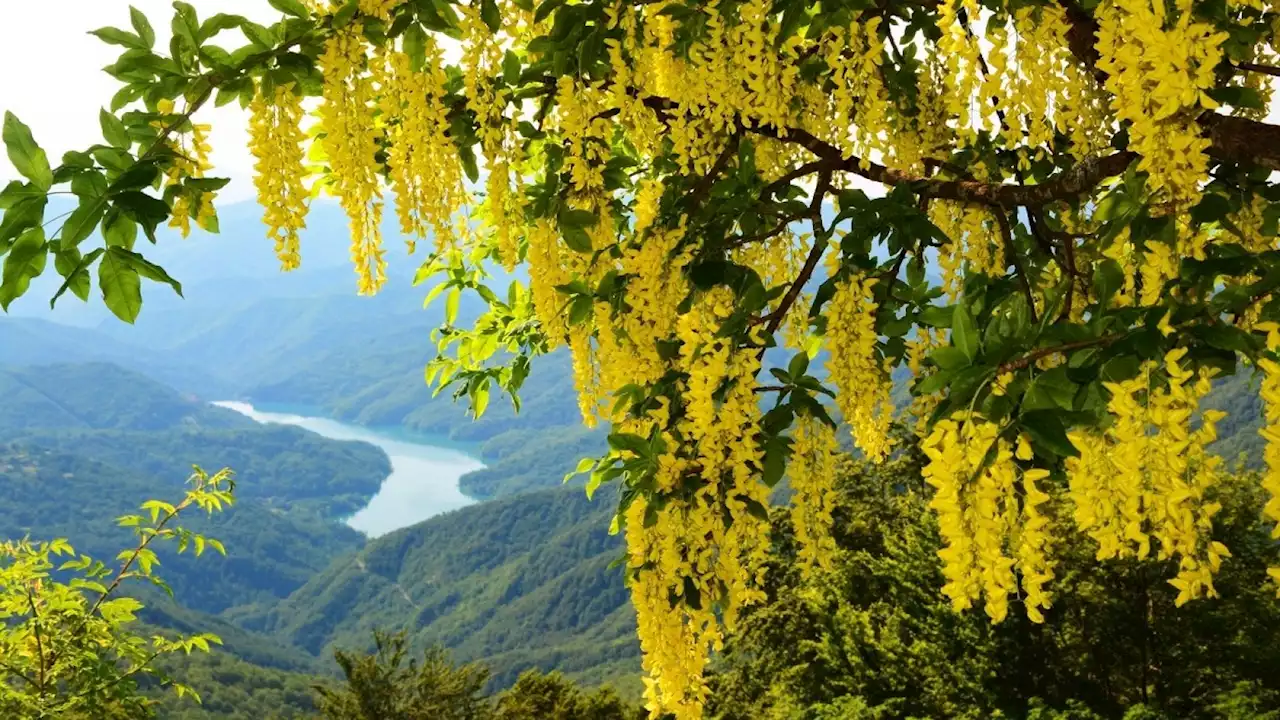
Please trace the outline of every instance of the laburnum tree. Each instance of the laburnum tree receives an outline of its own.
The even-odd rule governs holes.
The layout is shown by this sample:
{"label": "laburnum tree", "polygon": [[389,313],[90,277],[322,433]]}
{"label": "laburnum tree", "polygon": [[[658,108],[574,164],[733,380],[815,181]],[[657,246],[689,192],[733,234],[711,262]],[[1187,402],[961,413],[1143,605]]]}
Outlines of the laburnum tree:
{"label": "laburnum tree", "polygon": [[[7,307],[51,261],[68,291],[87,299],[95,270],[105,304],[128,322],[140,312],[140,278],[178,284],[141,252],[160,226],[217,228],[216,193],[202,108],[236,101],[251,110],[257,192],[283,269],[297,268],[309,198],[331,193],[347,212],[359,293],[374,294],[386,280],[382,214],[392,206],[408,243],[427,239],[415,279],[445,297],[447,322],[427,376],[484,411],[492,388],[516,395],[535,356],[563,347],[571,354],[584,422],[611,424],[609,455],[580,465],[591,492],[612,481],[621,492],[614,530],[623,532],[652,711],[701,717],[708,657],[761,593],[771,486],[789,476],[802,563],[829,564],[832,486],[843,429],[872,462],[894,454],[892,378],[907,376],[912,398],[905,422],[919,435],[944,541],[945,593],[958,610],[979,606],[997,623],[1015,606],[1036,622],[1052,609],[1055,537],[1072,529],[1095,541],[1098,561],[1151,556],[1176,560],[1178,604],[1215,594],[1212,578],[1231,550],[1211,536],[1222,464],[1205,449],[1222,415],[1196,409],[1215,377],[1245,369],[1263,376],[1269,518],[1280,521],[1280,255],[1278,251],[1280,126],[1265,122],[1280,61],[1280,5],[1273,0],[723,0],[708,2],[657,0],[267,0],[281,18],[269,26],[175,2],[168,45],[157,49],[152,23],[135,10],[129,28],[96,31],[124,52],[107,70],[123,84],[100,118],[105,141],[51,164],[20,120],[6,116],[3,139],[22,180],[3,189],[0,247],[6,254],[0,299]],[[471,327],[454,326],[464,292],[488,306]],[[63,218],[49,211],[52,194],[69,192],[77,202]],[[490,288],[496,269],[517,271],[508,288]],[[1070,502],[1058,511],[1045,499],[1063,487]]]}

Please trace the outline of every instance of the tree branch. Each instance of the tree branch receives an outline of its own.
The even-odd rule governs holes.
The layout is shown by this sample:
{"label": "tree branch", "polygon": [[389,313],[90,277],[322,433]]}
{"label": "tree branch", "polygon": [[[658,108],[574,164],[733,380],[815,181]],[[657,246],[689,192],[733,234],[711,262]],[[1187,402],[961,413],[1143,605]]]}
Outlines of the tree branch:
{"label": "tree branch", "polygon": [[689,216],[694,215],[705,200],[716,180],[724,170],[730,159],[738,150],[740,134],[735,132],[729,139],[721,153],[707,173],[694,188],[689,197]]}
{"label": "tree branch", "polygon": [[1280,77],[1280,67],[1268,65],[1252,63],[1235,63],[1234,67],[1241,70],[1269,75],[1277,77]]}
{"label": "tree branch", "polygon": [[1011,208],[1018,207],[1039,207],[1056,201],[1075,198],[1092,189],[1103,179],[1121,174],[1138,156],[1132,152],[1120,152],[1105,157],[1088,159],[1040,184],[1030,185],[991,183],[969,180],[938,180],[911,174],[856,157],[845,158],[839,149],[803,130],[792,128],[780,129],[770,126],[762,126],[750,129],[757,134],[801,146],[818,156],[819,160],[801,165],[770,186],[819,171],[841,171],[850,172],[886,185],[913,184],[932,198]]}
{"label": "tree branch", "polygon": [[1015,245],[1010,224],[1006,215],[1001,209],[994,212],[999,227],[1006,253],[1010,261],[1014,266],[1027,303],[1033,325],[1038,322],[1034,297],[1030,285],[1026,270]]}
{"label": "tree branch", "polygon": [[830,186],[831,172],[823,172],[820,176],[810,206],[810,214],[813,227],[813,245],[804,266],[783,297],[778,307],[769,317],[765,332],[770,336],[778,330],[791,307],[799,297],[805,285],[811,277],[826,248],[826,235],[821,215],[822,202]]}
{"label": "tree branch", "polygon": [[39,615],[34,595],[29,587],[27,589],[27,596],[31,610],[34,636],[39,657],[38,672],[39,685],[37,686],[39,694],[43,697],[46,692],[46,658],[43,646]]}

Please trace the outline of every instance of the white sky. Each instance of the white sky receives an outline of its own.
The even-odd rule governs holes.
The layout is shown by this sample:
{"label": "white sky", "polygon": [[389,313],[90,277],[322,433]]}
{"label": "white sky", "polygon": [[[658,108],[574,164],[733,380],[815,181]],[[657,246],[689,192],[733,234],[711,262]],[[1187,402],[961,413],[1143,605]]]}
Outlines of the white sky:
{"label": "white sky", "polygon": [[[87,32],[109,25],[130,31],[129,4],[148,14],[156,31],[158,52],[167,53],[172,4],[167,0],[0,0],[0,112],[11,111],[31,128],[37,142],[49,153],[51,163],[57,165],[64,152],[102,142],[97,110],[107,105],[120,84],[100,69],[114,62],[123,48],[104,43]],[[206,108],[196,118],[211,125],[212,160],[219,176],[232,177],[232,182],[220,195],[224,202],[252,198],[252,157],[247,148],[247,115],[235,103],[221,108]],[[202,19],[217,12],[240,14],[260,23],[274,22],[280,15],[263,0],[190,0]],[[5,157],[0,160],[0,180],[7,181],[18,176]],[[234,31],[228,31],[222,44],[233,49],[240,41]]]}

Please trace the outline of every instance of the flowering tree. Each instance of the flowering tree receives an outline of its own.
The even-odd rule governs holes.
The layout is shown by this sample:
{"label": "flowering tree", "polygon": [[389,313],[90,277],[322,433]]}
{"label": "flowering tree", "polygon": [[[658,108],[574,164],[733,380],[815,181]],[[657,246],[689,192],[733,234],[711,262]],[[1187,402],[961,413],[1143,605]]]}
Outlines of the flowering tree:
{"label": "flowering tree", "polygon": [[[615,529],[624,532],[651,707],[696,719],[705,701],[704,665],[744,606],[759,599],[770,487],[789,474],[805,565],[827,563],[838,416],[870,460],[893,453],[891,373],[910,370],[909,418],[931,461],[925,468],[945,542],[946,594],[960,610],[979,603],[994,622],[1006,617],[1012,597],[1034,621],[1052,605],[1054,534],[1071,526],[1096,540],[1099,560],[1131,555],[1177,558],[1179,603],[1214,594],[1213,575],[1230,550],[1210,537],[1220,461],[1205,451],[1220,413],[1193,414],[1212,379],[1247,361],[1266,376],[1268,491],[1280,496],[1280,307],[1277,303],[1280,126],[1265,123],[1280,44],[1280,7],[1272,0],[906,0],[722,0],[710,2],[591,0],[267,0],[282,16],[272,27],[221,13],[204,19],[177,1],[169,44],[157,51],[151,23],[135,10],[131,30],[104,28],[97,35],[125,49],[110,71],[123,85],[101,118],[105,143],[68,155],[54,168],[16,117],[6,117],[3,140],[25,180],[3,190],[0,246],[6,253],[0,303],[21,295],[52,258],[66,290],[87,299],[94,266],[105,304],[128,322],[140,311],[140,277],[178,284],[139,252],[138,229],[152,241],[159,226],[216,228],[216,191],[200,108],[235,101],[250,109],[259,196],[283,269],[297,268],[309,192],[335,194],[348,215],[359,293],[376,293],[386,276],[380,223],[389,187],[404,236],[432,240],[415,279],[446,295],[446,326],[428,376],[484,411],[492,387],[516,396],[534,356],[565,346],[572,355],[584,423],[611,423],[610,454],[582,464],[591,493],[607,481],[621,485]],[[471,328],[453,326],[462,293],[475,293],[488,307]],[[49,193],[67,185],[79,204],[66,218],[44,218]],[[505,291],[487,286],[489,268],[526,269]],[[1280,520],[1280,498],[1265,509]]]}
{"label": "flowering tree", "polygon": [[189,695],[200,701],[194,690],[170,677],[155,665],[166,656],[208,651],[222,640],[210,633],[171,637],[158,634],[145,639],[134,625],[143,603],[122,594],[129,583],[150,583],[170,593],[168,585],[154,572],[159,563],[153,544],[176,543],[179,554],[192,548],[198,557],[208,546],[225,555],[222,543],[177,525],[181,514],[199,509],[211,514],[234,503],[232,473],[226,468],[212,475],[196,467],[188,480],[191,486],[177,505],[154,499],[141,504],[145,515],[127,515],[117,519],[119,526],[132,528],[137,542],[117,555],[115,568],[75,551],[65,538],[35,543],[28,539],[0,541],[0,712],[15,720],[106,720],[154,718],[156,701],[140,692],[140,681],[173,688],[178,697]]}

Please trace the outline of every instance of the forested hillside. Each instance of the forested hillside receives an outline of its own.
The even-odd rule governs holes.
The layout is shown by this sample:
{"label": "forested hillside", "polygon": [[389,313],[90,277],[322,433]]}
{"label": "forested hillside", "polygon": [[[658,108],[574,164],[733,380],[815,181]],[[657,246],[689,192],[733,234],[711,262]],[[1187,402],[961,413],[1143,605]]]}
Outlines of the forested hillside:
{"label": "forested hillside", "polygon": [[493,684],[506,687],[526,668],[557,669],[590,683],[613,679],[638,671],[638,647],[634,634],[634,619],[620,569],[607,568],[621,554],[621,539],[607,534],[611,506],[606,496],[589,502],[579,488],[553,489],[471,506],[373,540],[357,554],[339,559],[265,614],[237,618],[245,626],[276,635],[314,653],[326,654],[336,647],[364,647],[375,628],[408,631],[415,647],[437,642],[452,649],[460,660],[482,659],[494,669]]}
{"label": "forested hillside", "polygon": [[236,469],[241,502],[230,511],[209,521],[193,521],[224,541],[230,556],[226,563],[195,563],[189,557],[161,556],[172,584],[188,606],[210,612],[284,597],[339,555],[360,545],[361,536],[338,521],[341,516],[366,502],[389,471],[386,455],[377,448],[361,443],[332,441],[296,428],[260,425],[235,412],[207,405],[140,375],[112,365],[97,363],[2,368],[0,383],[6,401],[0,407],[4,443],[0,447],[0,525],[6,536],[69,537],[93,555],[116,550],[129,533],[110,522],[155,495],[179,490],[192,464]]}

